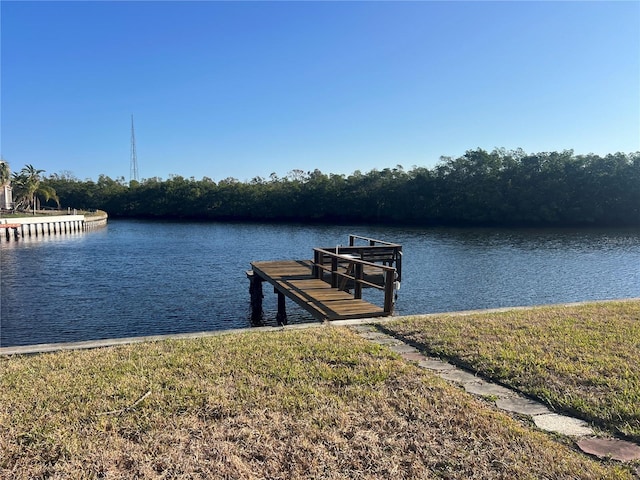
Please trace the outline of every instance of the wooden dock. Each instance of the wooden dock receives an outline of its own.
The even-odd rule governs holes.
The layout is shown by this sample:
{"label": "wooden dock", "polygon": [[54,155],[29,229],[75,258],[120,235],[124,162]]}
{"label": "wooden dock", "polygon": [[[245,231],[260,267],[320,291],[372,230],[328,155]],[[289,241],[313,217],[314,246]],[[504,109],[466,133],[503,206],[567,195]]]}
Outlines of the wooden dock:
{"label": "wooden dock", "polygon": [[[251,263],[252,270],[246,272],[249,279],[253,321],[260,321],[262,312],[262,282],[266,282],[274,287],[274,291],[278,296],[278,323],[286,324],[285,298],[292,300],[319,320],[331,320],[365,318],[392,315],[396,291],[399,286],[399,272],[401,264],[401,245],[350,235],[349,247],[314,248],[314,260],[298,260],[256,261]],[[376,288],[385,291],[384,306],[379,306],[362,299],[362,288]],[[370,244],[365,246],[355,246],[357,239],[365,240]]]}

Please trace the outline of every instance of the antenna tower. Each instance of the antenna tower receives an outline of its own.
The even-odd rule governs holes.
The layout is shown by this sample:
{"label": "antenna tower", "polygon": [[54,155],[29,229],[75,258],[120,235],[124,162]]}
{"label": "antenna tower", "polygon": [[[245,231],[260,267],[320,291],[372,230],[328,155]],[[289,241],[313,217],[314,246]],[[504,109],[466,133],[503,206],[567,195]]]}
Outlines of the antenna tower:
{"label": "antenna tower", "polygon": [[135,135],[134,128],[133,115],[131,115],[131,148],[130,171],[130,181],[139,181],[138,169],[136,148]]}

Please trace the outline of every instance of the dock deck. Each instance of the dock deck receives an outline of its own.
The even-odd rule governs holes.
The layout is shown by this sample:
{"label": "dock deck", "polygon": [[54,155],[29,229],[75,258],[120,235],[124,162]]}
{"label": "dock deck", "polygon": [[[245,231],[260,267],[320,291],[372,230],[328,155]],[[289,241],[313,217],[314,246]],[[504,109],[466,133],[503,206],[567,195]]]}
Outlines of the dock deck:
{"label": "dock deck", "polygon": [[276,289],[295,302],[316,318],[322,320],[326,319],[331,320],[375,317],[388,315],[382,308],[361,299],[354,298],[352,294],[334,288],[328,283],[321,279],[314,277],[312,270],[312,262],[304,260],[285,260],[281,261],[269,261],[251,262],[253,272],[272,285]]}
{"label": "dock deck", "polygon": [[[350,234],[348,246],[340,246],[328,248],[314,248],[314,260],[251,261],[252,270],[247,272],[250,284],[252,320],[260,323],[262,312],[262,283],[266,282],[274,286],[274,292],[278,294],[278,323],[286,323],[285,297],[292,300],[306,310],[314,317],[321,320],[338,320],[387,316],[392,314],[396,296],[395,292],[399,288],[401,272],[402,247],[399,245]],[[363,288],[372,288],[384,291],[384,306],[379,306],[362,299]],[[367,245],[357,245],[356,241],[366,241]]]}

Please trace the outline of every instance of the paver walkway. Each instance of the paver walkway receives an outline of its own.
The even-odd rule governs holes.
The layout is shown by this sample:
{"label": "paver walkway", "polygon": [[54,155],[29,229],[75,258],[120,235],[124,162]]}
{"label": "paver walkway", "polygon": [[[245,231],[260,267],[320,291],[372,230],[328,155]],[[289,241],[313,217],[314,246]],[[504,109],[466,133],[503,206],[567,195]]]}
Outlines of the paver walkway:
{"label": "paver walkway", "polygon": [[[624,462],[640,460],[640,445],[620,439],[598,437],[587,422],[573,417],[552,412],[548,407],[541,403],[524,396],[516,391],[486,380],[440,359],[424,354],[414,347],[405,343],[400,339],[379,331],[373,324],[358,324],[349,326],[362,337],[370,341],[386,346],[408,361],[415,362],[418,366],[430,370],[444,379],[461,386],[469,393],[494,400],[497,407],[505,411],[529,416],[539,429],[567,436],[573,438],[578,448],[588,454],[601,458],[609,458]],[[640,478],[640,466],[635,472]]]}

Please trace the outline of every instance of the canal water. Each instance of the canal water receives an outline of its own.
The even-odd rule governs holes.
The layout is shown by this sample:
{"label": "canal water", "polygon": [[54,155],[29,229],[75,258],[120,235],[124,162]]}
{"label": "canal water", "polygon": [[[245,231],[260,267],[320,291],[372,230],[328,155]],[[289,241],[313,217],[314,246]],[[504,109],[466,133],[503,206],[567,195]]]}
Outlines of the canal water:
{"label": "canal water", "polygon": [[[106,228],[88,232],[0,243],[0,346],[9,346],[250,327],[248,283],[245,273],[253,260],[311,259],[313,247],[346,244],[350,233],[403,244],[403,279],[396,307],[398,315],[621,298],[640,297],[640,229],[618,230],[462,229],[381,227],[377,226],[322,226],[228,223],[187,223],[111,220]],[[265,324],[274,325],[278,301],[272,289],[264,285]],[[287,300],[289,323],[314,322],[309,314]]]}

